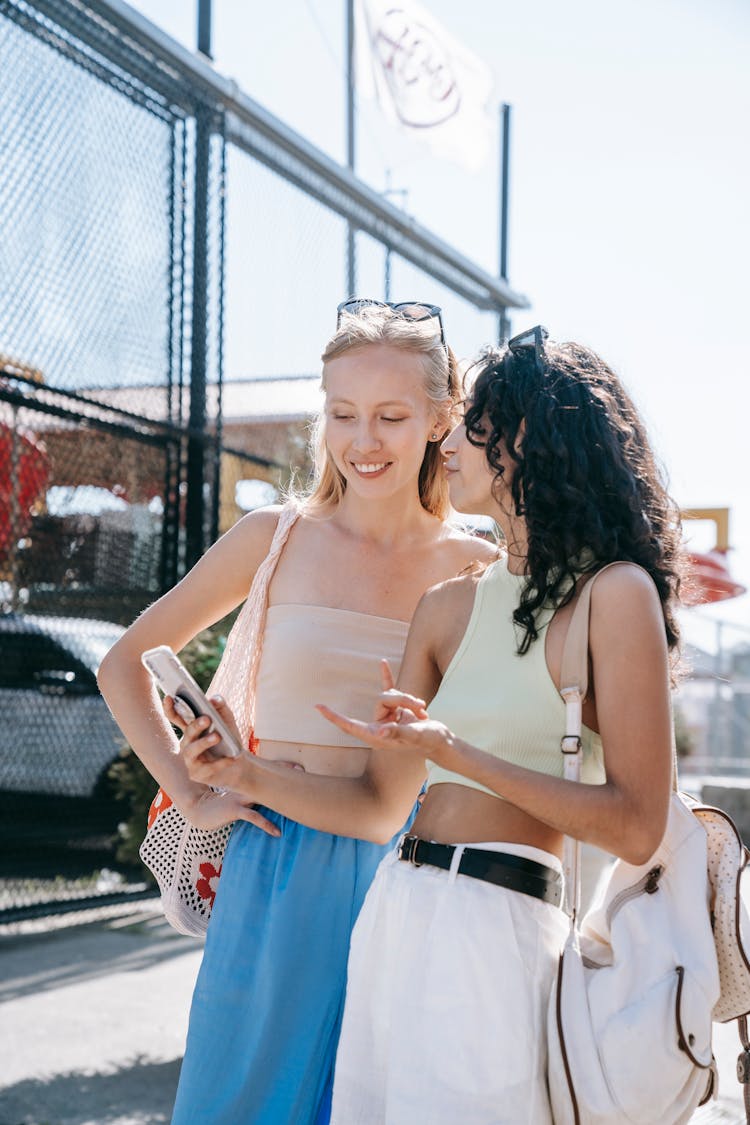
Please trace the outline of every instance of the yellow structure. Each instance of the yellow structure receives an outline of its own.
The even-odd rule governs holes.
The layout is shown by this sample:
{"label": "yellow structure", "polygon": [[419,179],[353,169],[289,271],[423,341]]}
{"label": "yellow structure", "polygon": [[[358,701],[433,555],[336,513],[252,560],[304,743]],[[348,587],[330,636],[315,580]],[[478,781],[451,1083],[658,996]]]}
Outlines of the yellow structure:
{"label": "yellow structure", "polygon": [[716,543],[713,550],[725,553],[729,550],[729,508],[701,508],[697,509],[682,510],[681,515],[683,520],[698,520],[714,522],[716,529]]}

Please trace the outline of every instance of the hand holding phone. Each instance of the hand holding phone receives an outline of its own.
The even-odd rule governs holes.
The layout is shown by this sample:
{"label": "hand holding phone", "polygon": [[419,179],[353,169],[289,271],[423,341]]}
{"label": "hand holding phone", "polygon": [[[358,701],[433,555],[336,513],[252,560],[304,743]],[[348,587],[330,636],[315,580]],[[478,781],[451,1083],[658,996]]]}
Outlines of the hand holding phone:
{"label": "hand holding phone", "polygon": [[241,754],[241,749],[232,733],[208,698],[169,646],[163,645],[143,652],[140,660],[164,694],[173,698],[175,710],[186,723],[197,717],[206,716],[211,720],[211,730],[220,735],[220,740],[210,749],[213,755],[236,757]]}

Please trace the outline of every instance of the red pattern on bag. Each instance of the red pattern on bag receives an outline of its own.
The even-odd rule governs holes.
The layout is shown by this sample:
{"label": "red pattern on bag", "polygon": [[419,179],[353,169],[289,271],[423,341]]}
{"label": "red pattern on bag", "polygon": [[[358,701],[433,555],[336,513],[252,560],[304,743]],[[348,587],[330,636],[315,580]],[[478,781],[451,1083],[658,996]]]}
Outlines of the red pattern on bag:
{"label": "red pattern on bag", "polygon": [[[190,824],[164,791],[159,790],[149,811],[148,830],[140,849],[141,858],[157,879],[166,918],[178,932],[192,936],[204,936],[215,896],[225,847],[230,834],[231,824],[212,830],[200,829]],[[257,570],[246,601],[228,637],[224,653],[209,690],[222,695],[235,714],[240,732],[248,731],[247,744],[249,752],[257,754],[260,742],[252,732],[255,685],[266,616],[269,583],[289,533],[300,513],[297,505],[288,505],[281,513],[268,555]],[[201,877],[196,877],[196,863]]]}
{"label": "red pattern on bag", "polygon": [[203,877],[197,880],[196,885],[197,892],[202,899],[206,900],[210,900],[210,906],[213,907],[216,894],[216,888],[212,881],[218,882],[223,865],[219,865],[218,871],[213,864],[209,862],[200,863],[199,870]]}
{"label": "red pattern on bag", "polygon": [[149,809],[147,824],[147,828],[150,828],[159,814],[169,808],[173,803],[171,799],[165,791],[160,788],[157,792],[153,801]]}

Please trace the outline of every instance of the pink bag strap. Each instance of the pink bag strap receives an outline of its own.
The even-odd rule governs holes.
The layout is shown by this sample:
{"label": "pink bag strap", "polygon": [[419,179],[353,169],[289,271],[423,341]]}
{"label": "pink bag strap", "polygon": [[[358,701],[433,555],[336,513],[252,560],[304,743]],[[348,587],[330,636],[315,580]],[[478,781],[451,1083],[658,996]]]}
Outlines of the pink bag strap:
{"label": "pink bag strap", "polygon": [[297,503],[291,502],[282,507],[268,554],[256,571],[246,600],[228,636],[225,649],[209,690],[211,694],[222,694],[234,713],[244,746],[249,747],[254,722],[255,688],[260,659],[268,605],[268,591],[280,557],[292,528],[299,517],[301,510]]}
{"label": "pink bag strap", "polygon": [[[638,565],[622,560],[605,565],[587,581],[580,593],[569,626],[563,650],[560,681],[560,693],[566,706],[566,729],[560,745],[564,758],[564,779],[580,781],[582,756],[581,730],[582,726],[582,706],[588,693],[589,666],[588,653],[591,595],[594,583],[599,576],[607,570],[620,565]],[[580,841],[566,835],[564,840],[563,863],[565,878],[565,908],[574,923],[580,908]],[[677,790],[676,754],[673,747],[674,763],[672,785],[673,791]]]}
{"label": "pink bag strap", "polygon": [[[624,560],[608,564],[592,575],[583,586],[571,618],[563,649],[559,690],[566,707],[566,727],[561,742],[564,764],[563,776],[567,780],[580,781],[582,758],[581,730],[582,726],[582,707],[588,693],[589,669],[589,628],[592,589],[597,578],[607,570],[620,565],[629,565]],[[574,923],[580,908],[580,890],[581,842],[567,835],[564,840],[563,866],[565,878],[565,908]]]}
{"label": "pink bag strap", "polygon": [[614,562],[603,567],[588,579],[582,589],[570,621],[564,645],[561,664],[560,693],[566,705],[566,732],[563,738],[562,750],[566,757],[580,761],[572,741],[567,749],[565,744],[570,740],[580,741],[582,706],[587,696],[589,671],[588,648],[591,598],[594,582],[605,571],[624,563]]}

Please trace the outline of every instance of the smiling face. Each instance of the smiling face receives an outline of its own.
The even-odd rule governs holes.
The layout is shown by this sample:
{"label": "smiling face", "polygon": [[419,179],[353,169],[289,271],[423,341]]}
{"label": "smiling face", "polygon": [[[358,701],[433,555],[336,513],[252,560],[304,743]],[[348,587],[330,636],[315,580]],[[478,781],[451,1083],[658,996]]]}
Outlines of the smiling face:
{"label": "smiling face", "polygon": [[323,375],[325,391],[325,441],[330,457],[349,488],[359,495],[384,499],[404,491],[416,491],[419,473],[430,436],[439,431],[437,413],[425,390],[425,372],[422,358],[412,351],[386,344],[374,344],[354,349],[326,362]]}

